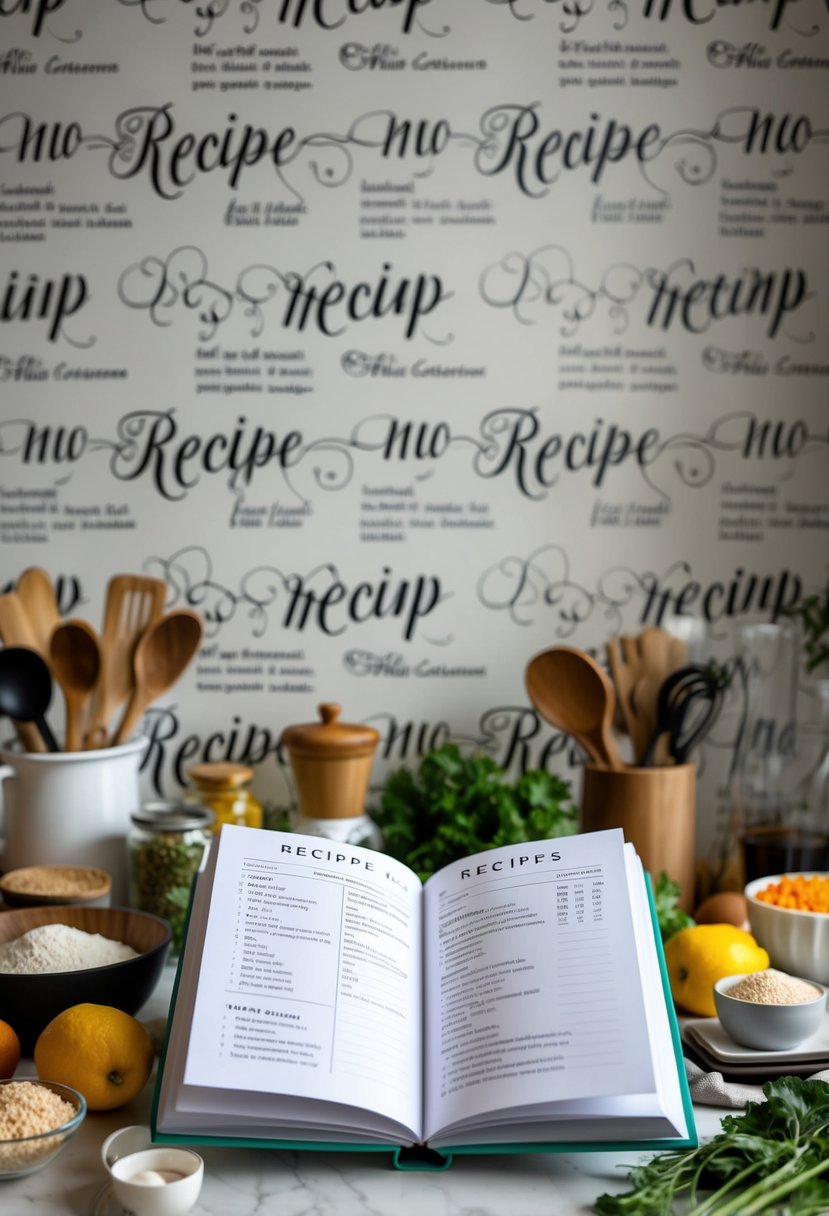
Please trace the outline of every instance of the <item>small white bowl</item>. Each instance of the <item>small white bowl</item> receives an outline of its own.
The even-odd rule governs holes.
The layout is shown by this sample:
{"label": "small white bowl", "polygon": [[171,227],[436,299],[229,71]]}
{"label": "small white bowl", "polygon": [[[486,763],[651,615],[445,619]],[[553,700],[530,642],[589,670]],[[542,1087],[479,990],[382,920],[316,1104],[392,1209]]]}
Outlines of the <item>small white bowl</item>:
{"label": "small white bowl", "polygon": [[719,979],[714,986],[714,1001],[721,1024],[735,1042],[747,1047],[763,1051],[782,1051],[795,1048],[817,1032],[825,1015],[827,992],[825,987],[810,980],[806,981],[816,990],[814,1000],[789,1004],[772,1004],[755,1002],[733,997],[729,993],[746,975],[735,975]]}
{"label": "small white bowl", "polygon": [[111,1134],[101,1145],[101,1159],[111,1179],[112,1192],[124,1210],[138,1216],[184,1216],[197,1202],[203,1182],[204,1166],[201,1156],[188,1148],[152,1146],[149,1128],[130,1125]]}
{"label": "small white bowl", "polygon": [[[773,967],[792,975],[799,976],[825,985],[829,983],[829,914],[782,908],[757,899],[758,892],[773,884],[780,882],[784,875],[772,875],[753,880],[745,888],[751,931],[757,942],[767,950]],[[804,877],[815,876],[815,871],[802,872]],[[786,877],[799,877],[793,872]]]}

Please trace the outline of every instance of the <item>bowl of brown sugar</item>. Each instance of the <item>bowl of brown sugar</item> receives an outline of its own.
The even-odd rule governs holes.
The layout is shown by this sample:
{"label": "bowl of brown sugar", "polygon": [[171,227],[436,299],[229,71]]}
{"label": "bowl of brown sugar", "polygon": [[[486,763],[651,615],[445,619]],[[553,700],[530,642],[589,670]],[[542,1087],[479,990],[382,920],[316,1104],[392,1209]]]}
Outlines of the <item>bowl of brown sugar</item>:
{"label": "bowl of brown sugar", "polygon": [[94,867],[62,865],[37,865],[11,870],[0,878],[0,896],[8,907],[74,905],[107,906],[110,901],[112,878],[106,871]]}
{"label": "bowl of brown sugar", "polygon": [[59,1154],[78,1129],[86,1114],[86,1102],[82,1095],[71,1087],[54,1082],[27,1080],[2,1080],[0,1084],[0,1180],[22,1177],[41,1169]]}
{"label": "bowl of brown sugar", "polygon": [[763,1051],[782,1051],[796,1048],[817,1033],[826,1015],[827,988],[817,982],[792,976],[771,967],[751,974],[731,976],[718,980],[714,986],[714,1001],[721,1024],[732,1039],[743,1046]]}

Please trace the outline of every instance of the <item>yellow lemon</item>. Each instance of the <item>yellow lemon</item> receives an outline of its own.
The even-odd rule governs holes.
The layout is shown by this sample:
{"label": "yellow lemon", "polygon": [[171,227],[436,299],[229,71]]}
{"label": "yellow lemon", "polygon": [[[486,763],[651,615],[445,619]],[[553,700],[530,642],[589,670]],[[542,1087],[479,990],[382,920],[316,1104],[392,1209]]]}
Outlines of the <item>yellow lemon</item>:
{"label": "yellow lemon", "polygon": [[74,1087],[84,1095],[90,1110],[108,1110],[122,1106],[138,1094],[150,1077],[154,1056],[153,1040],[144,1025],[131,1016],[111,1006],[85,1003],[70,1007],[55,1017],[40,1034],[34,1047],[34,1063],[40,1079],[60,1082]]}
{"label": "yellow lemon", "polygon": [[769,956],[748,931],[724,923],[694,925],[681,930],[668,939],[664,948],[671,990],[675,1002],[691,1013],[703,1016],[716,1016],[712,989],[715,982],[724,976],[754,972],[768,968],[770,964]]}

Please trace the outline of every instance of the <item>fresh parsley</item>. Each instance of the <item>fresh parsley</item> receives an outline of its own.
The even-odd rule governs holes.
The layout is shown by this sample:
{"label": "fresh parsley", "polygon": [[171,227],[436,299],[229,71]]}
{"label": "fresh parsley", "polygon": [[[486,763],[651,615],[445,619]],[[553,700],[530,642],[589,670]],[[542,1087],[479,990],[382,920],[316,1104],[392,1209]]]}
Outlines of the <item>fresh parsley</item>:
{"label": "fresh parsley", "polygon": [[381,793],[379,805],[370,812],[383,833],[385,851],[414,869],[423,880],[449,862],[492,847],[571,834],[576,831],[578,812],[571,802],[570,783],[544,770],[528,770],[513,784],[495,760],[484,754],[463,755],[455,743],[425,753],[415,773],[404,767],[390,774]]}
{"label": "fresh parsley", "polygon": [[741,1115],[724,1117],[719,1135],[695,1149],[661,1154],[627,1174],[633,1190],[618,1196],[602,1195],[593,1206],[598,1216],[756,1216],[761,1213],[783,1216],[825,1216],[829,1209],[829,1082],[786,1076],[764,1084],[765,1102],[750,1102]]}
{"label": "fresh parsley", "polygon": [[693,918],[679,906],[680,889],[679,884],[672,880],[663,870],[656,881],[654,888],[654,900],[657,918],[663,942],[681,930],[694,924]]}

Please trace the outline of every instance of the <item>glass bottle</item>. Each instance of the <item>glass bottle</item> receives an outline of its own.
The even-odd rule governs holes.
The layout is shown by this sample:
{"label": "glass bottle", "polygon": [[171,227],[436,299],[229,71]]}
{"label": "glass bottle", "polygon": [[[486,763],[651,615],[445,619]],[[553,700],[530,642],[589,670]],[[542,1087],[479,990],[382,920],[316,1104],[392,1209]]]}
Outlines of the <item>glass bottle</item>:
{"label": "glass bottle", "polygon": [[263,827],[263,807],[249,787],[254,775],[253,769],[241,763],[225,762],[206,762],[191,766],[185,771],[194,788],[185,793],[185,802],[207,807],[214,813],[216,820],[213,831],[218,832],[224,822],[250,827]]}
{"label": "glass bottle", "polygon": [[170,923],[172,931],[171,955],[176,956],[181,949],[188,910],[193,877],[199,870],[204,852],[212,840],[215,815],[208,808],[169,802],[150,802],[131,814],[132,825],[127,838],[128,869],[131,906],[163,918]]}
{"label": "glass bottle", "polygon": [[805,722],[798,723],[797,709],[801,635],[793,622],[741,625],[737,672],[742,687],[744,706],[738,745],[735,789],[736,815],[745,880],[787,872],[826,868],[829,852],[827,825],[820,817],[812,799],[805,795],[803,775],[807,757]]}
{"label": "glass bottle", "polygon": [[[799,787],[801,799],[809,808],[812,823],[829,836],[829,677],[821,675],[808,680],[804,686],[805,710],[802,733],[806,763]],[[829,850],[827,850],[827,862],[829,862]]]}
{"label": "glass bottle", "polygon": [[339,722],[340,706],[332,702],[319,705],[321,722],[286,727],[280,740],[288,750],[299,799],[299,812],[293,818],[293,829],[298,832],[377,849],[382,849],[382,836],[376,823],[366,814],[365,803],[373,759],[380,737],[374,727]]}

